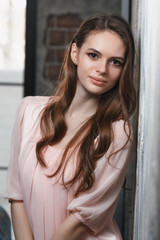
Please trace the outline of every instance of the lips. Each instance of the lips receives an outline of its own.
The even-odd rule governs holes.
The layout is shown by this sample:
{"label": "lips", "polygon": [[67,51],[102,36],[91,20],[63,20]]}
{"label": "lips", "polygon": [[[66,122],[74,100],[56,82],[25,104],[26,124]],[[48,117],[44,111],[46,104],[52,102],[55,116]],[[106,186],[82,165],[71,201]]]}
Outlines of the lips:
{"label": "lips", "polygon": [[91,79],[93,84],[98,86],[102,86],[106,84],[107,82],[107,81],[101,78],[93,77],[95,76],[90,76]]}

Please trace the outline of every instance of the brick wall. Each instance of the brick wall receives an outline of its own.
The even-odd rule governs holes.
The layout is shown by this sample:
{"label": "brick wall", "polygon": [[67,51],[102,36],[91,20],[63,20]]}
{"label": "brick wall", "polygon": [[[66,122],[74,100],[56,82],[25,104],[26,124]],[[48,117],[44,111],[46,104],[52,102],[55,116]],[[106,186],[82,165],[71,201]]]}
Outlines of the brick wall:
{"label": "brick wall", "polygon": [[72,39],[77,29],[82,21],[79,16],[78,14],[68,14],[54,15],[52,14],[48,16],[46,30],[45,29],[44,43],[46,47],[46,55],[44,65],[44,77],[46,80],[53,81],[53,83],[55,83],[57,79],[64,56],[64,53],[67,45]]}

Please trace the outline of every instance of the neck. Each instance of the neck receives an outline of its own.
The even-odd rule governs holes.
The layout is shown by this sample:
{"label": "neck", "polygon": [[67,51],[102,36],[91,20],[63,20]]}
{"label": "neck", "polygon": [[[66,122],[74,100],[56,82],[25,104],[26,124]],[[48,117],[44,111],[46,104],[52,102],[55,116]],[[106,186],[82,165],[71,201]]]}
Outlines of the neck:
{"label": "neck", "polygon": [[94,94],[89,93],[84,89],[80,89],[82,88],[78,86],[78,83],[77,86],[76,92],[69,109],[68,108],[67,114],[68,116],[72,116],[78,113],[78,115],[80,115],[84,117],[86,116],[86,118],[89,117],[95,113],[97,109],[98,105],[99,96],[94,95]]}

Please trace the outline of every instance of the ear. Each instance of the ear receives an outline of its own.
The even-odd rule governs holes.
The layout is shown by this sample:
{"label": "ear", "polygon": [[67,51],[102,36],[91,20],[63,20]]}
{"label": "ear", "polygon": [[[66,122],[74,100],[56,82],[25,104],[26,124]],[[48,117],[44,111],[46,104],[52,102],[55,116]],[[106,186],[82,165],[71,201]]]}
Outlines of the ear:
{"label": "ear", "polygon": [[73,43],[71,49],[71,58],[74,64],[77,65],[78,65],[78,54],[79,50],[76,44],[77,43]]}

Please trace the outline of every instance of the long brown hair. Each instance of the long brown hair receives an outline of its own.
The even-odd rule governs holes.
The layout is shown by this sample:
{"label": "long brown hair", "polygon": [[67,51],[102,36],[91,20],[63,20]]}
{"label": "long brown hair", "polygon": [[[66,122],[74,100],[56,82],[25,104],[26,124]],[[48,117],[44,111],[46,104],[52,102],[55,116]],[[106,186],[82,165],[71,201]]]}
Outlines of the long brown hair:
{"label": "long brown hair", "polygon": [[[94,180],[93,170],[94,171],[96,162],[106,153],[113,139],[112,127],[112,123],[121,119],[129,126],[128,140],[125,145],[130,140],[131,130],[129,119],[135,109],[136,99],[135,89],[133,83],[134,44],[132,33],[129,24],[120,16],[112,14],[94,15],[83,22],[72,40],[68,46],[60,74],[59,81],[60,81],[54,98],[47,104],[42,113],[40,125],[41,129],[42,137],[37,144],[36,149],[37,159],[42,166],[46,167],[45,161],[43,155],[43,151],[48,145],[52,146],[60,142],[66,134],[67,126],[64,116],[70,106],[75,94],[77,82],[77,69],[71,59],[71,48],[73,43],[75,43],[79,49],[83,44],[90,33],[97,31],[98,32],[109,30],[116,32],[122,39],[126,47],[125,61],[120,78],[115,86],[110,90],[100,96],[99,103],[96,113],[88,119],[69,142],[65,149],[58,168],[53,174],[52,177],[61,172],[64,186],[66,187],[75,183],[76,180],[80,180],[79,185],[76,191],[75,196],[84,191],[88,190],[92,187]],[[73,178],[67,182],[64,181],[64,174],[69,158],[67,154],[72,147],[78,150],[77,166]],[[95,148],[95,140],[98,135],[98,141]]]}

